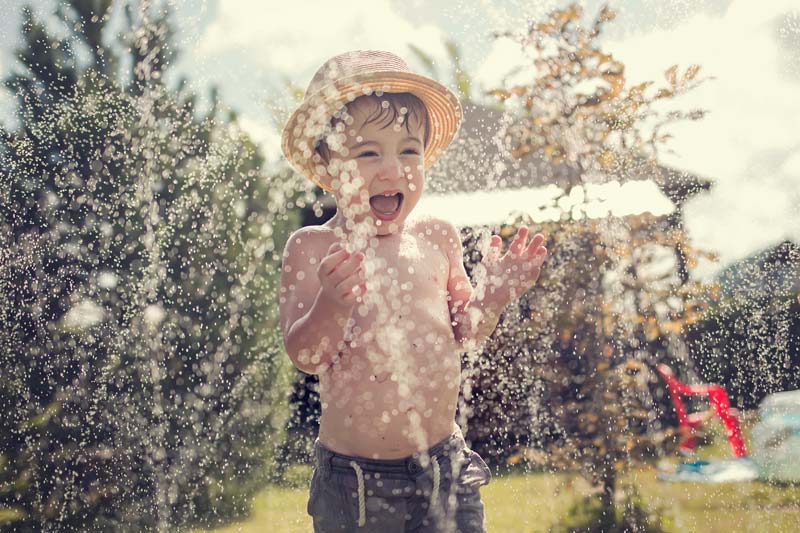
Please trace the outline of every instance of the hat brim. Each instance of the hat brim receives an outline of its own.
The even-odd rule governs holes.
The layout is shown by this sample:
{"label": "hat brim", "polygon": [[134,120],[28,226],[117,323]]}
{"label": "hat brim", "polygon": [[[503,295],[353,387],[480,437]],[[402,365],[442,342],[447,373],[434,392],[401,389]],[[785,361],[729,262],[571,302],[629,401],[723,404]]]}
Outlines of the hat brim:
{"label": "hat brim", "polygon": [[424,167],[429,168],[437,161],[456,135],[461,122],[462,112],[460,102],[450,89],[430,78],[415,73],[398,71],[373,71],[340,79],[312,95],[308,95],[287,121],[282,134],[282,151],[294,169],[327,191],[332,190],[320,181],[313,158],[315,144],[319,138],[319,127],[314,127],[314,119],[329,121],[333,111],[361,96],[369,94],[394,93],[410,93],[420,98],[428,111],[430,132],[428,143],[425,148]]}

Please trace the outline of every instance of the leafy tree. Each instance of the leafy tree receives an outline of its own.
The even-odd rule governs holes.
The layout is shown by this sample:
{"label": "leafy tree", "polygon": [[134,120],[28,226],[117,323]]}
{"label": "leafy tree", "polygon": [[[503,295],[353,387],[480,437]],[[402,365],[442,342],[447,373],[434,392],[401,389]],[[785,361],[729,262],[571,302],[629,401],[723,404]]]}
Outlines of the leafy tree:
{"label": "leafy tree", "polygon": [[201,113],[182,79],[174,89],[164,81],[175,56],[168,10],[147,2],[125,5],[122,39],[112,31],[113,0],[77,0],[59,3],[55,14],[62,31],[54,32],[28,9],[23,12],[24,44],[17,54],[21,69],[6,82],[17,97],[20,127],[0,132],[0,226],[0,317],[0,519],[20,531],[67,529],[171,529],[173,525],[220,520],[247,511],[247,496],[262,483],[268,442],[281,412],[271,407],[285,395],[286,379],[274,305],[278,253],[294,220],[285,209],[285,186],[265,174],[256,147],[216,105]]}
{"label": "leafy tree", "polygon": [[[548,249],[552,250],[538,285],[509,310],[479,359],[473,382],[479,401],[469,402],[467,415],[479,423],[470,423],[471,437],[490,446],[528,444],[531,457],[555,468],[577,470],[599,488],[601,516],[612,523],[619,474],[663,445],[668,434],[659,428],[657,403],[652,394],[657,381],[650,369],[659,360],[682,357],[684,328],[698,319],[712,290],[687,275],[703,252],[692,247],[680,223],[680,211],[667,218],[648,214],[590,218],[587,199],[591,184],[649,178],[660,184],[688,177],[669,175],[659,163],[660,153],[670,138],[665,129],[675,121],[701,119],[703,110],[658,112],[656,104],[675,98],[701,83],[697,65],[679,73],[676,66],[666,70],[666,87],[654,88],[652,82],[629,85],[623,64],[597,45],[604,24],[614,19],[614,12],[605,6],[590,26],[581,25],[582,9],[573,4],[529,25],[523,34],[501,34],[518,42],[532,62],[516,69],[531,74],[527,81],[490,90],[513,119],[503,136],[513,156],[550,172],[544,180],[559,185],[565,193],[553,203],[564,211],[563,220],[539,226],[549,238]],[[467,263],[476,263],[475,243],[482,238],[478,231],[466,251]],[[687,190],[677,199],[679,204],[694,191]],[[491,401],[492,394],[506,401]],[[594,525],[602,530],[611,523]]]}
{"label": "leafy tree", "polygon": [[696,324],[690,329],[690,343],[692,358],[703,381],[722,384],[734,403],[741,408],[754,409],[768,395],[775,392],[800,389],[800,376],[796,370],[800,364],[800,297],[779,295],[765,301],[746,300],[734,302],[724,302],[716,305]]}
{"label": "leafy tree", "polygon": [[[601,50],[597,41],[604,25],[615,18],[615,13],[607,6],[603,7],[589,28],[581,26],[582,8],[575,3],[564,9],[552,11],[542,22],[533,22],[525,34],[502,33],[497,36],[516,40],[533,57],[529,66],[534,74],[534,81],[488,91],[503,103],[516,105],[524,119],[515,123],[510,129],[513,153],[517,158],[530,154],[548,158],[552,162],[576,166],[582,173],[582,181],[587,179],[586,174],[595,170],[608,179],[617,179],[627,170],[637,170],[642,176],[646,170],[657,174],[659,150],[665,146],[671,137],[664,129],[680,120],[698,120],[704,118],[705,110],[658,112],[656,103],[675,98],[693,89],[706,80],[698,77],[700,66],[692,64],[681,75],[676,64],[665,70],[667,85],[654,90],[652,80],[629,86],[624,65],[610,54]],[[567,189],[579,184],[567,180],[558,184]],[[651,168],[641,168],[642,163],[648,163]]]}

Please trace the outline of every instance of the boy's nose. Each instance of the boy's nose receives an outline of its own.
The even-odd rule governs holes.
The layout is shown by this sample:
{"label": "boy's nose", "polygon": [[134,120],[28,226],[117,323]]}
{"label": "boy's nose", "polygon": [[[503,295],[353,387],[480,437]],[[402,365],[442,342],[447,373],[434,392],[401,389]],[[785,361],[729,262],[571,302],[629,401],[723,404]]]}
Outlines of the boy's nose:
{"label": "boy's nose", "polygon": [[379,177],[385,179],[395,179],[402,176],[402,166],[399,158],[392,156],[386,156],[380,170]]}

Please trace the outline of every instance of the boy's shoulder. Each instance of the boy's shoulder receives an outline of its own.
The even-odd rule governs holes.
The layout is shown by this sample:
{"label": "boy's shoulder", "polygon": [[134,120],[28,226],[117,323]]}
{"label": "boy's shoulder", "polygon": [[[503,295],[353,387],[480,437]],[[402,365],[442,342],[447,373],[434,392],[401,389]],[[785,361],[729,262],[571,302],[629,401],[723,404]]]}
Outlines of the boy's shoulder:
{"label": "boy's shoulder", "polygon": [[316,256],[326,251],[334,241],[335,235],[332,228],[322,225],[311,225],[304,226],[296,230],[288,237],[284,251],[284,256],[292,254],[298,254],[312,256]]}
{"label": "boy's shoulder", "polygon": [[412,222],[413,225],[411,229],[417,235],[425,238],[445,251],[456,251],[460,250],[461,244],[460,232],[453,223],[445,219],[435,215],[425,214],[414,218]]}
{"label": "boy's shoulder", "polygon": [[[412,226],[412,230],[423,231],[429,235],[435,232],[439,234],[454,232],[458,232],[453,223],[445,219],[438,216],[427,213],[408,219]],[[427,233],[429,229],[431,233]]]}

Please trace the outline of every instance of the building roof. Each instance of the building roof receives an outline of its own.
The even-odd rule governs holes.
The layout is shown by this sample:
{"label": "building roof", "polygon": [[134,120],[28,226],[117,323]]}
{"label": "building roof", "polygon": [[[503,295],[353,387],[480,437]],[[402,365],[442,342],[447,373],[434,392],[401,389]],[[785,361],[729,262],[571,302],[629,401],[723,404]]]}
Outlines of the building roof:
{"label": "building roof", "polygon": [[[460,133],[437,164],[429,173],[427,181],[429,190],[435,193],[452,193],[506,189],[538,188],[554,184],[562,188],[566,185],[584,182],[577,167],[565,164],[555,164],[549,160],[533,155],[522,158],[514,158],[504,145],[503,133],[511,118],[502,111],[475,104],[466,104],[464,108],[464,118]],[[655,165],[644,159],[639,159],[616,171],[613,177],[620,182],[651,179],[678,208],[691,196],[711,188],[711,181],[686,172],[662,165]]]}
{"label": "building roof", "polygon": [[566,212],[573,218],[604,218],[610,215],[618,217],[641,214],[647,212],[658,217],[675,213],[675,206],[651,180],[636,180],[623,183],[589,184],[572,190],[572,194],[564,195],[562,190],[554,185],[514,189],[510,188],[442,193],[425,193],[415,209],[415,214],[421,216],[438,216],[460,226],[496,225],[509,222],[519,215],[527,215],[536,223],[561,220]]}

